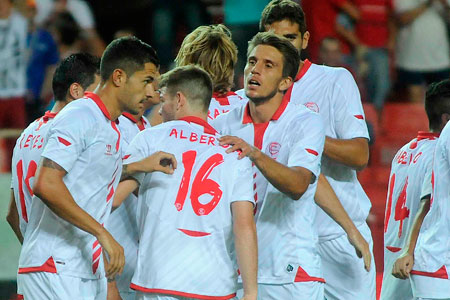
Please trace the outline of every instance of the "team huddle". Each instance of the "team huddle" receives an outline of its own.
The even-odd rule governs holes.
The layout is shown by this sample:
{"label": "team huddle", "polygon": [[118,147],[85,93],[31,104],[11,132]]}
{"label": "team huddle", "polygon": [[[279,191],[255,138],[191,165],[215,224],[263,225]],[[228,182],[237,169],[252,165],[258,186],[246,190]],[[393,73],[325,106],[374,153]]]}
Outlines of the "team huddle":
{"label": "team huddle", "polygon": [[[61,62],[53,77],[54,108],[27,127],[17,141],[13,156],[10,211],[7,219],[22,245],[17,280],[19,293],[25,299],[282,299],[376,299],[376,287],[371,232],[366,222],[371,205],[355,174],[369,162],[368,133],[358,87],[347,69],[322,66],[300,59],[301,51],[307,47],[309,35],[301,6],[290,0],[273,0],[264,9],[260,22],[260,32],[249,41],[244,76],[244,89],[232,93],[237,51],[229,30],[223,25],[200,26],[184,39],[173,70],[160,75],[158,55],[152,47],[134,37],[118,38],[109,44],[100,60],[87,54],[73,54]],[[432,85],[425,98],[431,132],[423,132],[397,152],[392,164],[385,221],[385,267],[381,299],[450,299],[450,208],[448,204],[450,172],[450,130],[445,125],[450,117],[450,80]],[[152,107],[158,111],[163,123],[153,126],[143,114]]]}

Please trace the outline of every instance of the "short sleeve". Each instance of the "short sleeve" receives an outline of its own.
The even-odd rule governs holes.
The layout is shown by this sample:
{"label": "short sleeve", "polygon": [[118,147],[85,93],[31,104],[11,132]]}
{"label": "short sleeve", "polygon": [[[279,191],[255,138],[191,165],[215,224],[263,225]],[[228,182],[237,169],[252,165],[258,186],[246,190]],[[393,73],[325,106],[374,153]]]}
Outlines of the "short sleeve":
{"label": "short sleeve", "polygon": [[430,163],[430,168],[428,168],[425,174],[422,186],[420,197],[422,199],[428,197],[432,194],[432,170],[431,165]]}
{"label": "short sleeve", "polygon": [[292,123],[293,127],[289,129],[291,133],[290,140],[290,148],[288,162],[288,167],[292,167],[296,166],[305,168],[312,172],[317,178],[320,173],[320,164],[325,140],[325,136],[323,122],[320,116],[316,113],[312,112],[305,108],[307,112],[303,118]]}
{"label": "short sleeve", "polygon": [[[80,116],[74,119],[71,114],[59,114],[52,123],[48,133],[48,141],[43,151],[42,156],[47,158],[55,162],[63,168],[66,172],[70,171],[80,155],[87,147],[89,143],[87,140],[88,138],[88,133],[96,126],[92,126],[91,122],[82,117],[85,112],[79,112]],[[77,114],[77,111],[72,110],[71,113]]]}
{"label": "short sleeve", "polygon": [[[147,129],[142,131],[135,136],[132,140],[127,149],[123,158],[123,164],[126,165],[142,160],[157,151],[151,146],[146,142],[153,139],[149,137],[150,133],[148,132],[152,129]],[[141,184],[145,176],[145,173],[137,173],[132,175],[133,179],[134,178]]]}
{"label": "short sleeve", "polygon": [[402,13],[413,9],[417,7],[421,4],[426,2],[426,0],[393,0],[394,11],[397,13]]}
{"label": "short sleeve", "polygon": [[233,189],[232,200],[231,202],[240,201],[247,201],[252,202],[255,206],[255,201],[253,195],[253,171],[251,161],[247,158],[242,159],[236,162],[236,167],[234,168],[235,174],[233,178],[234,185]]}
{"label": "short sleeve", "polygon": [[337,138],[342,139],[347,139],[358,138],[360,137],[369,139],[368,131],[360,96],[359,90],[353,77],[350,72],[342,68],[338,68],[335,75],[336,80],[333,88],[332,95],[335,117],[335,127]]}

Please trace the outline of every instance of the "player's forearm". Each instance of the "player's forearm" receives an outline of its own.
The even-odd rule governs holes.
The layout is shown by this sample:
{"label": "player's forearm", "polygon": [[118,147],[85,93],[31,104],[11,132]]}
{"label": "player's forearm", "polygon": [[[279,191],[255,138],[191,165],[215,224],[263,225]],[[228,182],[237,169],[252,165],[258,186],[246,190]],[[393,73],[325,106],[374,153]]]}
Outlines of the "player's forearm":
{"label": "player's forearm", "polygon": [[420,205],[416,215],[405,247],[404,251],[410,253],[408,254],[414,255],[414,252],[421,227],[424,219],[430,208],[430,200],[428,197],[427,199],[423,199],[420,203]]}
{"label": "player's forearm", "polygon": [[397,20],[400,25],[403,26],[410,24],[412,22],[429,8],[434,0],[428,0],[417,7],[408,11],[401,13],[397,14],[396,17]]}
{"label": "player's forearm", "polygon": [[315,196],[315,200],[316,204],[330,216],[335,222],[339,224],[348,235],[352,234],[358,230],[340,202],[328,181],[324,175],[320,174],[318,181],[317,188]]}
{"label": "player's forearm", "polygon": [[359,20],[361,16],[358,7],[355,6],[352,2],[346,1],[341,5],[340,9],[353,19],[354,21],[358,21]]}
{"label": "player's forearm", "polygon": [[138,186],[139,185],[137,181],[133,179],[128,179],[120,182],[117,188],[116,192],[114,196],[112,208],[113,211],[123,203],[123,202]]}
{"label": "player's forearm", "polygon": [[369,151],[368,142],[366,138],[343,139],[337,139],[329,137],[326,137],[325,141],[324,150],[323,154],[333,160],[343,164],[347,166],[357,170],[361,170],[367,165],[369,157]]}
{"label": "player's forearm", "polygon": [[23,238],[22,234],[20,230],[20,223],[19,216],[14,196],[13,190],[11,190],[11,197],[8,212],[6,219],[21,244],[23,243]]}
{"label": "player's forearm", "polygon": [[307,189],[311,181],[312,173],[304,168],[296,167],[288,167],[276,161],[265,154],[258,150],[254,152],[251,157],[249,157],[266,178],[274,187],[294,200],[298,200],[304,193]]}

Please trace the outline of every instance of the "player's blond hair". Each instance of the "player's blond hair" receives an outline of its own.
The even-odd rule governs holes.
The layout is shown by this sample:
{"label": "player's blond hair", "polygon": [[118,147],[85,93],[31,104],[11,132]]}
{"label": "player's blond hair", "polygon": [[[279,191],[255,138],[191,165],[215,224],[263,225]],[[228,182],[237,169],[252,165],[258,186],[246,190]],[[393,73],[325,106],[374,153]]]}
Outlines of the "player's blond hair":
{"label": "player's blond hair", "polygon": [[231,33],[227,27],[221,24],[216,25],[200,26],[188,35],[184,39],[175,61],[177,66],[184,66],[193,64],[197,64],[209,73],[212,78],[214,86],[214,91],[223,94],[230,90],[233,85],[234,68],[237,61],[237,48],[231,38]]}

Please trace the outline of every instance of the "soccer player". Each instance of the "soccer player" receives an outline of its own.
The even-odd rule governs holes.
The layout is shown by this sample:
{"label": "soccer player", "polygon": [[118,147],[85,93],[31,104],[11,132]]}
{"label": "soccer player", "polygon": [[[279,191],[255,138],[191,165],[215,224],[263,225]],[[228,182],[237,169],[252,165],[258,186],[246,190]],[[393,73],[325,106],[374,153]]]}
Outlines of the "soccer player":
{"label": "soccer player", "polygon": [[171,176],[160,173],[146,174],[140,173],[120,183],[114,204],[118,206],[125,197],[139,186],[138,207],[139,241],[138,262],[131,286],[136,292],[136,299],[233,299],[236,294],[238,273],[234,257],[236,256],[240,273],[243,279],[244,300],[257,300],[257,251],[256,232],[253,214],[254,204],[252,186],[252,168],[249,159],[238,160],[238,153],[227,153],[226,148],[219,145],[217,131],[207,123],[207,113],[212,94],[213,85],[209,74],[195,65],[177,68],[163,75],[160,84],[162,106],[160,112],[165,123],[139,133],[132,141],[125,155],[124,170],[133,163],[157,151],[172,151],[179,166]]}
{"label": "soccer player", "polygon": [[[326,282],[325,295],[327,299],[375,299],[376,294],[375,277],[375,270],[372,252],[372,236],[366,221],[371,205],[370,201],[357,180],[356,171],[364,168],[368,161],[368,134],[358,88],[350,72],[345,69],[316,65],[306,60],[301,62],[293,86],[284,94],[287,100],[296,104],[302,104],[321,115],[325,123],[325,142],[322,163],[322,173],[326,178],[351,219],[369,245],[363,248],[364,260],[360,259],[349,241],[350,235],[346,235],[342,227],[328,215],[332,210],[317,209],[316,226],[319,236],[319,250]],[[299,53],[308,46],[309,33],[306,29],[305,15],[298,4],[289,0],[274,0],[269,3],[261,14],[260,31],[271,31],[290,40]],[[319,182],[317,191],[321,190],[321,182]]]}
{"label": "soccer player", "polygon": [[[135,292],[130,289],[130,283],[136,267],[137,258],[136,254],[138,250],[138,226],[136,218],[137,208],[137,202],[135,194],[130,194],[124,203],[116,210],[112,213],[105,227],[111,234],[121,245],[124,249],[125,259],[125,265],[122,274],[116,276],[115,281],[108,281],[108,299],[113,299],[113,294],[118,299],[129,300],[135,299]],[[121,133],[122,150],[122,154],[125,154],[128,146],[134,137],[141,131],[151,127],[150,122],[143,115],[146,110],[160,103],[159,96],[155,90],[138,114],[131,114],[125,111],[118,119],[118,127]],[[158,72],[155,76],[159,77]],[[154,83],[158,82],[155,79]]]}
{"label": "soccer player", "polygon": [[[148,45],[135,38],[121,38],[110,43],[102,57],[100,67],[101,81],[94,93],[86,93],[85,98],[71,102],[57,115],[48,130],[47,140],[33,185],[34,195],[29,215],[29,220],[19,261],[19,274],[25,299],[106,299],[106,275],[112,278],[123,270],[124,260],[123,249],[102,225],[106,222],[111,210],[112,201],[120,176],[122,165],[120,134],[115,121],[123,111],[138,113],[153,90],[152,82],[157,73],[158,61],[155,51]],[[169,154],[160,153],[134,165],[134,170],[171,172],[171,168],[160,166],[161,159],[173,159]],[[105,269],[102,253],[103,249],[108,261]]]}
{"label": "soccer player", "polygon": [[231,38],[231,33],[226,26],[220,24],[216,25],[201,26],[185,37],[175,61],[178,67],[193,64],[197,64],[209,73],[213,81],[214,89],[213,96],[208,113],[208,120],[213,120],[219,115],[227,112],[235,107],[243,105],[247,102],[230,90],[233,84],[234,74],[234,70],[237,60],[237,48]]}
{"label": "soccer player", "polygon": [[298,52],[287,39],[281,38],[271,33],[257,33],[249,43],[247,54],[247,62],[244,72],[244,80],[245,94],[250,100],[247,105],[235,109],[215,119],[213,123],[224,136],[220,140],[223,145],[233,145],[228,151],[240,151],[239,157],[249,157],[255,166],[254,171],[254,197],[257,205],[255,215],[258,238],[259,260],[258,271],[258,287],[259,299],[323,299],[323,279],[320,259],[317,249],[317,235],[313,226],[316,209],[314,199],[320,168],[324,139],[323,123],[319,115],[302,106],[297,106],[283,98],[284,92],[290,87],[297,72],[300,60]]}
{"label": "soccer player", "polygon": [[[385,244],[390,251],[397,251],[395,254],[385,250],[385,271],[382,289],[381,299],[414,299],[439,299],[450,299],[450,282],[449,277],[450,259],[450,232],[449,228],[450,220],[450,212],[448,204],[449,186],[449,135],[450,131],[447,124],[450,117],[450,80],[445,80],[431,85],[426,93],[425,106],[429,120],[431,133],[419,133],[419,137],[408,144],[410,149],[402,148],[394,159],[393,164],[397,164],[395,174],[391,175],[388,202],[386,213],[385,229],[389,235],[385,235]],[[411,278],[411,282],[407,280],[401,281],[387,274],[392,266],[392,276],[402,279]]]}
{"label": "soccer player", "polygon": [[28,210],[31,204],[32,196],[32,185],[37,167],[46,141],[46,137],[48,129],[54,118],[60,110],[64,108],[70,102],[83,96],[85,91],[93,91],[100,81],[99,68],[99,59],[88,54],[80,53],[70,55],[60,63],[53,76],[52,87],[55,100],[55,104],[51,111],[46,112],[45,115],[33,122],[28,126],[17,140],[16,145],[13,152],[12,165],[11,198],[7,220],[20,242],[22,243],[28,221]]}

